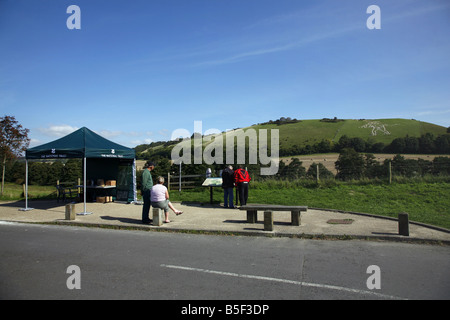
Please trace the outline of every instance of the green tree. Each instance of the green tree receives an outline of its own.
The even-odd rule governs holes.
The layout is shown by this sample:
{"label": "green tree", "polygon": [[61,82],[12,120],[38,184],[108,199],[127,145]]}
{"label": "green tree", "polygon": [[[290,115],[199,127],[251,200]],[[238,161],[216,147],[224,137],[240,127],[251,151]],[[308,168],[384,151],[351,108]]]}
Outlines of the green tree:
{"label": "green tree", "polygon": [[435,140],[434,136],[430,133],[426,133],[426,134],[421,136],[419,139],[419,152],[422,154],[432,154],[435,150]]}
{"label": "green tree", "polygon": [[0,154],[2,158],[2,163],[3,167],[2,174],[1,195],[3,195],[4,188],[5,174],[6,164],[7,160],[15,158],[20,155],[26,150],[29,144],[30,140],[28,137],[29,130],[22,127],[15,118],[14,116],[5,116],[0,118]]}
{"label": "green tree", "polygon": [[64,165],[62,161],[56,161],[50,165],[47,182],[50,185],[55,185],[58,179],[61,182],[63,182],[62,178],[63,176]]}
{"label": "green tree", "polygon": [[47,183],[48,177],[49,167],[48,163],[38,162],[31,162],[29,165],[29,173],[28,177],[30,185],[46,185]]}
{"label": "green tree", "polygon": [[338,172],[336,176],[339,179],[345,180],[354,179],[359,179],[363,176],[365,166],[365,162],[362,156],[352,148],[346,148],[341,151],[338,159],[335,163],[335,167]]}
{"label": "green tree", "polygon": [[365,154],[364,157],[364,174],[365,176],[370,178],[374,177],[375,171],[376,171],[375,168],[377,167],[378,163],[376,160],[374,155],[372,154]]}
{"label": "green tree", "polygon": [[11,182],[19,184],[23,184],[25,181],[25,163],[22,161],[12,160],[14,161],[9,161],[7,165],[7,170],[5,178],[5,181]]}
{"label": "green tree", "polygon": [[436,138],[435,143],[435,152],[441,154],[450,154],[450,134],[444,134],[446,135],[441,135]]}
{"label": "green tree", "polygon": [[280,176],[285,177],[291,179],[298,179],[305,176],[306,170],[302,165],[302,162],[297,158],[291,158],[291,162],[286,166],[282,169]]}
{"label": "green tree", "polygon": [[[82,179],[82,174],[83,170],[82,161],[78,159],[69,159],[64,165],[62,177],[59,179],[63,182],[69,182],[73,183],[77,182],[78,178]],[[54,181],[50,181],[51,184]]]}
{"label": "green tree", "polygon": [[317,166],[319,166],[319,179],[330,179],[334,178],[334,177],[333,173],[326,168],[322,163],[317,163],[313,162],[308,169],[306,173],[306,177],[308,178],[315,179],[317,178]]}
{"label": "green tree", "polygon": [[438,157],[434,158],[433,162],[432,173],[436,175],[450,175],[450,158],[440,156],[442,157]]}

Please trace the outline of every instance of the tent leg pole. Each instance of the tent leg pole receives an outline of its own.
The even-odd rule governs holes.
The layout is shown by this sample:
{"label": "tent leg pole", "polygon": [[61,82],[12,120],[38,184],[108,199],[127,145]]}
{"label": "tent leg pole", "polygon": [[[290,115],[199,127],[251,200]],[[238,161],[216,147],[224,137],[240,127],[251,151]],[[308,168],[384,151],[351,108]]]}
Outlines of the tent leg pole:
{"label": "tent leg pole", "polygon": [[29,211],[34,209],[32,208],[28,208],[28,161],[26,158],[26,171],[25,188],[25,208],[19,209],[21,211]]}
{"label": "tent leg pole", "polygon": [[26,180],[25,187],[26,185],[25,190],[25,210],[29,209],[28,208],[28,160],[26,160]]}
{"label": "tent leg pole", "polygon": [[133,174],[133,195],[134,203],[137,203],[137,194],[136,177],[136,159],[133,159],[133,170],[132,168]]}
{"label": "tent leg pole", "polygon": [[84,197],[84,213],[88,212],[86,211],[86,193],[87,187],[86,185],[87,181],[86,176],[87,178],[86,168],[87,170],[86,165],[86,157],[84,157],[84,183],[83,181],[84,189],[83,195]]}
{"label": "tent leg pole", "polygon": [[83,190],[84,200],[84,209],[83,213],[78,214],[81,215],[88,215],[93,213],[91,212],[87,212],[86,203],[86,194],[87,186],[86,188],[87,178],[87,171],[86,158],[85,156],[83,160],[84,172]]}

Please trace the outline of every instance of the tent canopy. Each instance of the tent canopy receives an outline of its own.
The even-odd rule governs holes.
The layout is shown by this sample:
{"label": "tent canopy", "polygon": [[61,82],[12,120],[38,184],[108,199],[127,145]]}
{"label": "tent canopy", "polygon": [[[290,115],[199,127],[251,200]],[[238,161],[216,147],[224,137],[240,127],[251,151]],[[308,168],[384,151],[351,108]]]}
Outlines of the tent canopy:
{"label": "tent canopy", "polygon": [[85,127],[83,127],[66,136],[51,142],[31,148],[26,151],[26,159],[53,159],[86,158],[105,158],[128,159],[135,159],[135,150],[118,144],[104,138]]}
{"label": "tent canopy", "polygon": [[[93,170],[95,172],[104,167],[117,172],[112,176],[118,180],[117,189],[117,196],[130,202],[136,200],[135,152],[135,150],[118,144],[104,138],[85,127],[83,127],[66,136],[51,142],[35,147],[26,150],[26,208],[23,210],[32,210],[28,205],[28,160],[37,159],[43,160],[45,159],[62,160],[72,158],[84,158],[84,177],[83,181],[84,189],[84,214],[91,214],[86,211],[87,165],[87,158],[91,159],[94,165]],[[115,169],[103,163],[96,163],[105,159],[105,162],[112,162],[117,167]],[[123,166],[123,163],[132,163],[132,166]]]}

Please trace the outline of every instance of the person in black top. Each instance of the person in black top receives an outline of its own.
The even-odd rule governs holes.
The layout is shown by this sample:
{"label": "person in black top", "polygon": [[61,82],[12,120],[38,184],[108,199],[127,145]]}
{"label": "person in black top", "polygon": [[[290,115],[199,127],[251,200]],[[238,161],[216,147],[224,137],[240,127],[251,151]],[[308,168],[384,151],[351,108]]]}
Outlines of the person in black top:
{"label": "person in black top", "polygon": [[233,190],[234,186],[234,173],[233,168],[230,164],[229,166],[225,168],[222,172],[222,187],[224,190],[224,207],[227,208],[234,208],[233,200],[234,198]]}

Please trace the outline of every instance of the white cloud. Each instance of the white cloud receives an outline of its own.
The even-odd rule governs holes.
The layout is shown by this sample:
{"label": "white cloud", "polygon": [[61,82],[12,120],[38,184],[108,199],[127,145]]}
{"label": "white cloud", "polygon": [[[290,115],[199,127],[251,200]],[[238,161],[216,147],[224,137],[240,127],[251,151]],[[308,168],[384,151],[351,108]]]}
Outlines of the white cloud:
{"label": "white cloud", "polygon": [[110,139],[124,134],[122,131],[115,131],[107,130],[103,130],[97,133],[104,138]]}
{"label": "white cloud", "polygon": [[75,131],[79,129],[78,127],[74,127],[69,125],[54,125],[47,128],[38,128],[38,131],[45,135],[52,137],[62,137]]}
{"label": "white cloud", "polygon": [[169,130],[165,129],[162,129],[158,131],[159,134],[164,137],[168,137],[169,135]]}
{"label": "white cloud", "polygon": [[141,140],[133,140],[129,142],[134,146],[140,145],[143,144],[152,144],[150,143],[155,142],[151,139],[145,139]]}
{"label": "white cloud", "polygon": [[38,139],[31,138],[30,141],[29,148],[37,146],[41,144],[42,142]]}

